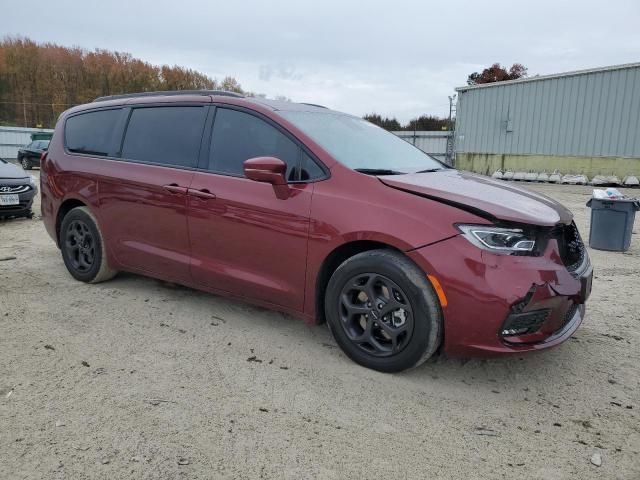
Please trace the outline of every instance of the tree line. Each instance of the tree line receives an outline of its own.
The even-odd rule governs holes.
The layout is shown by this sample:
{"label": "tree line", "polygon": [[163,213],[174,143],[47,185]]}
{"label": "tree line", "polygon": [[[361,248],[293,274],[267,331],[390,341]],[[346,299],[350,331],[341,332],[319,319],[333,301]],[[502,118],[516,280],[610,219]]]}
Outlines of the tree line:
{"label": "tree line", "polygon": [[7,37],[0,41],[0,125],[52,128],[61,112],[72,106],[89,102],[100,96],[159,90],[212,89],[221,89],[243,93],[243,89],[235,78],[227,77],[220,81],[188,68],[167,65],[157,66],[133,57],[131,54],[98,49],[91,51],[76,47],[70,48],[51,43],[37,43],[27,38]]}
{"label": "tree line", "polygon": [[[221,81],[189,68],[165,65],[157,66],[136,58],[128,53],[98,49],[91,51],[77,47],[70,48],[51,43],[37,43],[24,37],[6,37],[0,41],[0,125],[52,128],[61,112],[75,105],[89,102],[100,96],[161,90],[219,89],[254,95],[244,91],[236,79],[228,76]],[[422,115],[403,125],[395,118],[372,113],[364,116],[366,120],[390,131],[413,130],[439,131],[451,129],[448,119],[432,115]],[[480,72],[471,73],[466,81],[471,85],[515,79],[527,76],[527,68],[520,64],[515,64],[508,70],[497,63]]]}
{"label": "tree line", "polygon": [[389,131],[433,131],[448,130],[450,127],[448,119],[432,115],[423,115],[411,120],[405,124],[401,124],[396,118],[382,117],[381,115],[374,113],[364,115],[364,119],[372,123]]}

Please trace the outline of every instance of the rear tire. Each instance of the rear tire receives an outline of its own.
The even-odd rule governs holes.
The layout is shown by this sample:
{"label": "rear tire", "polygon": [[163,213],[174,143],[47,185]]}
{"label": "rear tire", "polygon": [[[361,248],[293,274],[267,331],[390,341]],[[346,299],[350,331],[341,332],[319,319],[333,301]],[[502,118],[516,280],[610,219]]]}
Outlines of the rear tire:
{"label": "rear tire", "polygon": [[97,221],[87,207],[75,207],[66,214],[61,223],[59,242],[64,262],[69,272],[75,279],[88,283],[99,283],[113,278],[118,272],[109,267],[104,246],[104,240]]}
{"label": "rear tire", "polygon": [[325,313],[329,327],[340,348],[355,362],[365,367],[384,372],[397,372],[420,365],[436,352],[441,342],[443,316],[438,298],[426,276],[410,259],[398,252],[387,250],[373,250],[358,254],[346,260],[334,272],[328,284],[325,299]]}

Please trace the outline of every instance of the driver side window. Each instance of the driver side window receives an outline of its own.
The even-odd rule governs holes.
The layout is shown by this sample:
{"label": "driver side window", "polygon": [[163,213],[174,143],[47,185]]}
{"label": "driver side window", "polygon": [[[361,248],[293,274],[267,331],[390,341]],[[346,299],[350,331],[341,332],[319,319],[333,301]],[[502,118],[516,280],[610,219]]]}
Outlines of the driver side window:
{"label": "driver side window", "polygon": [[211,140],[210,154],[208,167],[210,171],[239,176],[244,176],[243,169],[243,162],[248,159],[263,156],[277,157],[287,164],[286,178],[291,181],[295,180],[297,168],[301,152],[299,146],[276,128],[260,118],[244,112],[230,109],[218,108],[216,112]]}

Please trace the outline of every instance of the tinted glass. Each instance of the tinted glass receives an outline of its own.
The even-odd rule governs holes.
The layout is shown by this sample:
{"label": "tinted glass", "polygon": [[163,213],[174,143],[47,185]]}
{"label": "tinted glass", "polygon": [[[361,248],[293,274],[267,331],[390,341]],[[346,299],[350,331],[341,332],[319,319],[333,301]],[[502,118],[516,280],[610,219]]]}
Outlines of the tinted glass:
{"label": "tinted glass", "polygon": [[120,140],[117,128],[121,113],[121,109],[113,109],[111,110],[105,110],[95,111],[70,117],[66,120],[65,133],[65,140],[67,149],[73,152],[107,156],[115,156],[119,147]]}
{"label": "tinted glass", "polygon": [[446,168],[440,163],[414,146],[394,135],[362,119],[348,115],[331,112],[316,112],[282,111],[280,114],[299,128],[326,150],[339,162],[352,169],[385,169],[404,172],[413,172],[428,169],[435,169]]}
{"label": "tinted glass", "polygon": [[174,107],[159,107],[137,108],[132,111],[123,144],[122,157],[128,159],[177,166],[196,167],[206,112],[205,106],[176,106]]}
{"label": "tinted glass", "polygon": [[309,180],[313,180],[324,177],[325,174],[318,164],[305,153],[303,153],[302,160],[302,167],[301,171],[300,180],[304,181]]}
{"label": "tinted glass", "polygon": [[296,144],[272,125],[257,117],[240,111],[219,108],[216,113],[211,143],[209,168],[215,171],[239,175],[243,175],[243,162],[248,159],[263,156],[271,156],[279,158],[287,164],[287,179],[295,180],[296,171],[300,150]]}

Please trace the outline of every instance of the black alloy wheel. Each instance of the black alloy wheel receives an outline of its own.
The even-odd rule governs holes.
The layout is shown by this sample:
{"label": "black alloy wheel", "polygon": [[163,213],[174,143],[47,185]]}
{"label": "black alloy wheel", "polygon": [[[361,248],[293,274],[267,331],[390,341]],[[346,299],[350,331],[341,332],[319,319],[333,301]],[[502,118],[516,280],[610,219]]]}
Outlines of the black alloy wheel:
{"label": "black alloy wheel", "polygon": [[365,367],[385,372],[397,372],[420,365],[436,352],[441,343],[443,326],[443,315],[439,300],[425,273],[409,258],[401,252],[389,249],[377,249],[359,253],[345,260],[333,273],[328,283],[324,299],[324,312],[329,327],[337,343],[347,356]]}
{"label": "black alloy wheel", "polygon": [[400,352],[409,342],[413,333],[414,320],[412,307],[404,290],[386,276],[375,273],[366,273],[356,275],[346,282],[340,296],[340,311],[341,325],[349,339],[360,348],[371,355],[379,357],[389,356]]}
{"label": "black alloy wheel", "polygon": [[72,267],[80,273],[86,273],[91,269],[94,263],[95,255],[95,240],[87,224],[81,220],[77,219],[69,223],[65,236],[65,241],[64,246]]}
{"label": "black alloy wheel", "polygon": [[116,275],[117,271],[108,266],[104,240],[96,218],[86,206],[72,208],[62,219],[59,232],[59,244],[65,265],[70,274],[77,280],[89,283],[97,283],[108,280]]}

